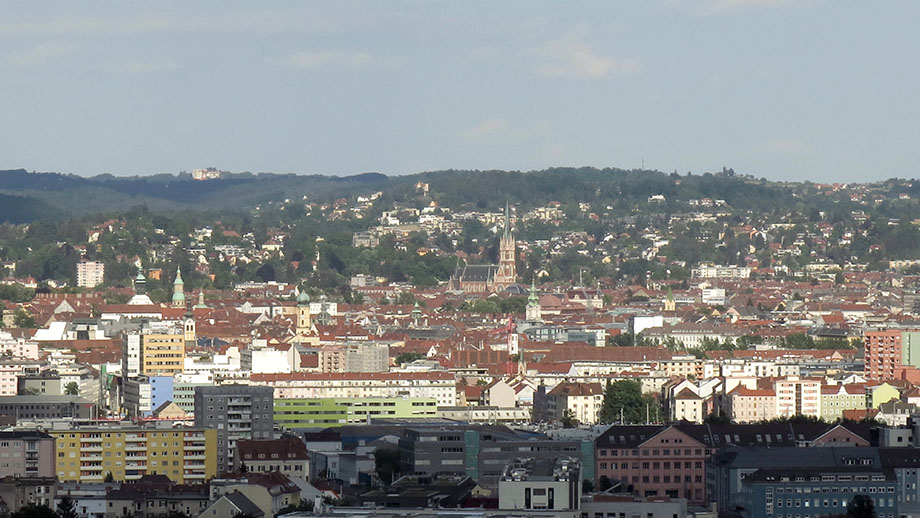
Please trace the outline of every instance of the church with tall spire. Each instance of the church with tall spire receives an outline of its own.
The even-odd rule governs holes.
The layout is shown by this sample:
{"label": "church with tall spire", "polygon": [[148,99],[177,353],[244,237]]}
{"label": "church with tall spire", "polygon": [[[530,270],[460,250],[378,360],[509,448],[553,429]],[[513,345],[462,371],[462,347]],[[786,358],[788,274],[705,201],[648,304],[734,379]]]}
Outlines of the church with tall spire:
{"label": "church with tall spire", "polygon": [[502,291],[516,283],[516,247],[513,233],[511,227],[510,206],[506,203],[503,221],[503,230],[499,246],[499,264],[484,264],[472,265],[468,264],[458,269],[451,281],[452,289],[470,293],[492,293]]}

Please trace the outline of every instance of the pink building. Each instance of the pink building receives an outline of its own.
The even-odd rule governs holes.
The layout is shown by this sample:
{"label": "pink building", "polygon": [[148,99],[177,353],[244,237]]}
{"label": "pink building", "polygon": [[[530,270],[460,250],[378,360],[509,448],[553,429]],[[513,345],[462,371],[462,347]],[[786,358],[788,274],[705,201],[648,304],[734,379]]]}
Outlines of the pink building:
{"label": "pink building", "polygon": [[56,450],[54,438],[46,433],[34,430],[0,431],[0,478],[9,476],[18,477],[56,477]]}
{"label": "pink building", "polygon": [[665,496],[675,498],[686,498],[689,503],[697,505],[706,503],[706,480],[705,463],[714,450],[675,426],[612,426],[596,440],[597,481],[604,477],[613,480],[621,480],[631,483],[639,496]]}

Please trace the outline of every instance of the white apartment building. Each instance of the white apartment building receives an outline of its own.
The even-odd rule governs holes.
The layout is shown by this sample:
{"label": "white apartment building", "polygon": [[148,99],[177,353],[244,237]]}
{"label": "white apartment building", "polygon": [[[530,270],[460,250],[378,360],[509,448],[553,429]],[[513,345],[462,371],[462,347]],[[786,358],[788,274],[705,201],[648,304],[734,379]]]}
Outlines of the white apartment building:
{"label": "white apartment building", "polygon": [[789,417],[799,415],[821,417],[821,382],[817,380],[803,379],[796,377],[790,377],[783,380],[777,380],[774,385],[776,396],[776,417]]}
{"label": "white apartment building", "polygon": [[391,398],[395,397],[416,398],[435,398],[438,402],[438,406],[456,406],[456,381],[452,373],[442,372],[356,373],[315,373],[297,372],[288,374],[254,374],[250,376],[250,384],[274,387],[275,399],[294,398]]}
{"label": "white apartment building", "polygon": [[77,264],[77,287],[93,288],[103,283],[105,267],[104,263],[95,261],[82,261]]}

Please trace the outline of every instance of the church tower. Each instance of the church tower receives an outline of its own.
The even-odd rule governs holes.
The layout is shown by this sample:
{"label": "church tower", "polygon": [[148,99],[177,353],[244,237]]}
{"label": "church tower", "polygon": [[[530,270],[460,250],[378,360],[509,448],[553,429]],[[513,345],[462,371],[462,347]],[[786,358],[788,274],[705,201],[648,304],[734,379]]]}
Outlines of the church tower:
{"label": "church tower", "polygon": [[196,332],[196,325],[193,313],[191,307],[189,307],[185,315],[184,324],[184,339],[186,348],[196,345],[197,341]]}
{"label": "church tower", "polygon": [[667,296],[664,302],[663,310],[667,312],[674,312],[676,309],[676,302],[673,295],[671,288],[669,287],[667,292]]}
{"label": "church tower", "polygon": [[296,334],[299,336],[305,336],[310,333],[312,326],[312,322],[310,308],[310,298],[306,291],[301,291],[297,298],[297,311]]}
{"label": "church tower", "polygon": [[525,311],[525,318],[527,322],[542,322],[542,314],[538,296],[535,287],[535,283],[532,283],[527,305]]}
{"label": "church tower", "polygon": [[172,306],[175,308],[182,308],[186,306],[186,301],[184,291],[184,285],[183,281],[181,277],[181,273],[179,269],[177,270],[176,278],[174,282],[174,287],[172,299]]}
{"label": "church tower", "polygon": [[506,203],[504,218],[504,225],[503,234],[500,243],[500,258],[498,268],[494,278],[494,291],[499,291],[504,289],[515,282],[516,277],[515,242],[511,229],[510,218],[510,210],[508,204]]}

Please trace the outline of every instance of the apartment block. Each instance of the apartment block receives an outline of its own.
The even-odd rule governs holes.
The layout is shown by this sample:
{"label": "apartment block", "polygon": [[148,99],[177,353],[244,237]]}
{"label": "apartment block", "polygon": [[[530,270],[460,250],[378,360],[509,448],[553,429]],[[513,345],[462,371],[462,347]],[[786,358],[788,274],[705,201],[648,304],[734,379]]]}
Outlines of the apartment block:
{"label": "apartment block", "polygon": [[456,406],[456,378],[449,372],[409,372],[407,373],[302,373],[280,374],[254,374],[250,378],[253,383],[272,387],[276,399],[321,398],[402,398],[416,399],[433,398],[437,400],[439,406]]}
{"label": "apartment block", "polygon": [[163,475],[178,483],[203,482],[217,475],[217,457],[209,452],[214,452],[217,445],[217,430],[200,428],[170,429],[114,427],[92,427],[62,430],[52,430],[48,432],[55,439],[57,459],[56,474],[60,480],[75,482],[102,482],[107,473],[111,473],[115,481],[136,481],[145,475]]}
{"label": "apartment block", "polygon": [[866,331],[864,335],[865,349],[865,371],[868,378],[876,380],[889,380],[903,378],[903,369],[920,367],[920,331],[894,329],[892,330],[882,330]]}
{"label": "apartment block", "polygon": [[363,424],[374,418],[407,419],[432,419],[438,417],[438,401],[432,398],[286,398],[274,400],[274,421],[282,428],[287,429],[342,426],[352,424]]}
{"label": "apartment block", "polygon": [[270,439],[273,435],[273,397],[274,391],[271,387],[240,385],[224,385],[208,387],[195,387],[195,425],[217,430],[216,458],[219,472],[234,471],[234,462],[235,448],[237,441],[245,439]]}
{"label": "apartment block", "polygon": [[55,473],[55,442],[53,437],[45,433],[35,430],[0,431],[0,477],[53,477]]}
{"label": "apartment block", "polygon": [[129,333],[124,337],[122,360],[123,375],[128,378],[144,375],[149,376],[172,376],[180,373],[184,370],[186,335],[183,323],[179,322],[150,322],[143,325],[140,330]]}
{"label": "apartment block", "polygon": [[94,288],[104,282],[105,265],[101,262],[91,261],[82,261],[77,264],[77,287]]}

